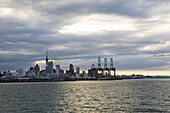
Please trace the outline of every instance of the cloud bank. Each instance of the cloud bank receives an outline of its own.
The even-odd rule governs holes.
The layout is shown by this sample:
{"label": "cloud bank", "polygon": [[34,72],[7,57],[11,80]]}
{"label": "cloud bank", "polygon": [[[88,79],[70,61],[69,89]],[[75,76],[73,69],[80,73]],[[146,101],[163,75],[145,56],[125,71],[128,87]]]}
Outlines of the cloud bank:
{"label": "cloud bank", "polygon": [[170,55],[170,34],[169,30],[170,26],[170,4],[169,0],[126,0],[99,0],[101,1],[93,0],[47,0],[26,0],[28,1],[20,0],[1,0],[0,3],[0,71],[9,70],[14,70],[22,68],[27,69],[36,63],[40,63],[44,69],[43,61],[45,58],[45,49],[48,48],[49,52],[49,58],[55,61],[55,64],[60,64],[65,70],[70,62],[76,65],[74,66],[79,66],[83,69],[88,69],[92,63],[97,64],[97,57],[107,58],[114,57],[114,65],[120,70],[162,70],[166,70],[170,69],[169,59]]}

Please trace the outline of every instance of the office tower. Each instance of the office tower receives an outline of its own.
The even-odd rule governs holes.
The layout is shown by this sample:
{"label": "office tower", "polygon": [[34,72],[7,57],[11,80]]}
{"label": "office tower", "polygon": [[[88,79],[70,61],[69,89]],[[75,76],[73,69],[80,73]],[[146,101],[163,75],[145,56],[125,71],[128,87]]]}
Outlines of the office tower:
{"label": "office tower", "polygon": [[40,72],[40,76],[43,77],[47,76],[46,75],[46,70],[41,70]]}
{"label": "office tower", "polygon": [[56,69],[53,69],[53,73],[56,73]]}
{"label": "office tower", "polygon": [[60,78],[61,72],[61,70],[60,65],[56,65],[56,77],[59,78]]}
{"label": "office tower", "polygon": [[76,74],[80,74],[80,67],[76,67]]}
{"label": "office tower", "polygon": [[40,71],[40,68],[38,64],[36,64],[35,68],[34,66],[34,71],[36,75],[39,75]]}
{"label": "office tower", "polygon": [[86,78],[87,76],[86,72],[84,71],[82,72],[83,78]]}
{"label": "office tower", "polygon": [[74,65],[72,64],[70,64],[70,69],[69,70],[71,74],[74,74]]}
{"label": "office tower", "polygon": [[30,71],[33,71],[35,69],[32,67],[30,67]]}
{"label": "office tower", "polygon": [[35,72],[33,67],[29,67],[31,68],[27,71],[27,75],[29,75],[31,77],[35,76]]}
{"label": "office tower", "polygon": [[49,61],[48,64],[48,69],[47,73],[53,73],[53,61]]}
{"label": "office tower", "polygon": [[76,67],[76,71],[75,76],[76,78],[80,78],[80,67]]}
{"label": "office tower", "polygon": [[60,78],[64,79],[65,77],[64,69],[63,71],[61,68],[60,74]]}

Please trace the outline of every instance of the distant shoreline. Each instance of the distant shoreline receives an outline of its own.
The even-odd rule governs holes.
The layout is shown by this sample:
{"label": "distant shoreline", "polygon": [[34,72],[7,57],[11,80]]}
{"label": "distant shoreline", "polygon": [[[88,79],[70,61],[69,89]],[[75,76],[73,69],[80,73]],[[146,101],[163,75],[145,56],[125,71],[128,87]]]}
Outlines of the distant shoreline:
{"label": "distant shoreline", "polygon": [[74,81],[100,81],[115,80],[124,80],[129,79],[127,80],[132,79],[170,79],[170,77],[153,77],[149,78],[143,77],[145,78],[120,78],[106,79],[98,78],[100,79],[0,79],[0,83],[12,83],[27,82],[59,82]]}

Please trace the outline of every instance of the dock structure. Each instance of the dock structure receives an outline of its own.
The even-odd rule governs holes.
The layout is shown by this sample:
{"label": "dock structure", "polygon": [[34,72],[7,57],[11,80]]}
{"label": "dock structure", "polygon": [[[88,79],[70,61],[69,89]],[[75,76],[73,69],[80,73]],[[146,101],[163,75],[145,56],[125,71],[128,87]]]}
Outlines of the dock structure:
{"label": "dock structure", "polygon": [[110,67],[107,66],[107,58],[104,58],[104,68],[102,68],[101,63],[101,59],[102,58],[98,57],[98,67],[96,68],[94,64],[92,64],[91,69],[88,70],[89,74],[91,78],[100,78],[109,77],[113,77],[114,76],[115,78],[116,74],[116,69],[113,64],[113,58],[110,58]]}

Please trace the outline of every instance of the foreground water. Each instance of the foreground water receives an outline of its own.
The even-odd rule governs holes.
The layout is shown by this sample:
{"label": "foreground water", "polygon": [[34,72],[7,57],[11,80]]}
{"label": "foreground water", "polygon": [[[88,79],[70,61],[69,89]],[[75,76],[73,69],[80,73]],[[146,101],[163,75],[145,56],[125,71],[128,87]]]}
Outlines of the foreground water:
{"label": "foreground water", "polygon": [[83,81],[61,82],[53,82],[19,83],[0,83],[0,113],[7,112],[18,112],[16,113],[23,112],[50,112],[48,113],[55,112],[170,112],[170,79],[144,79],[140,80],[130,80],[108,81]]}

